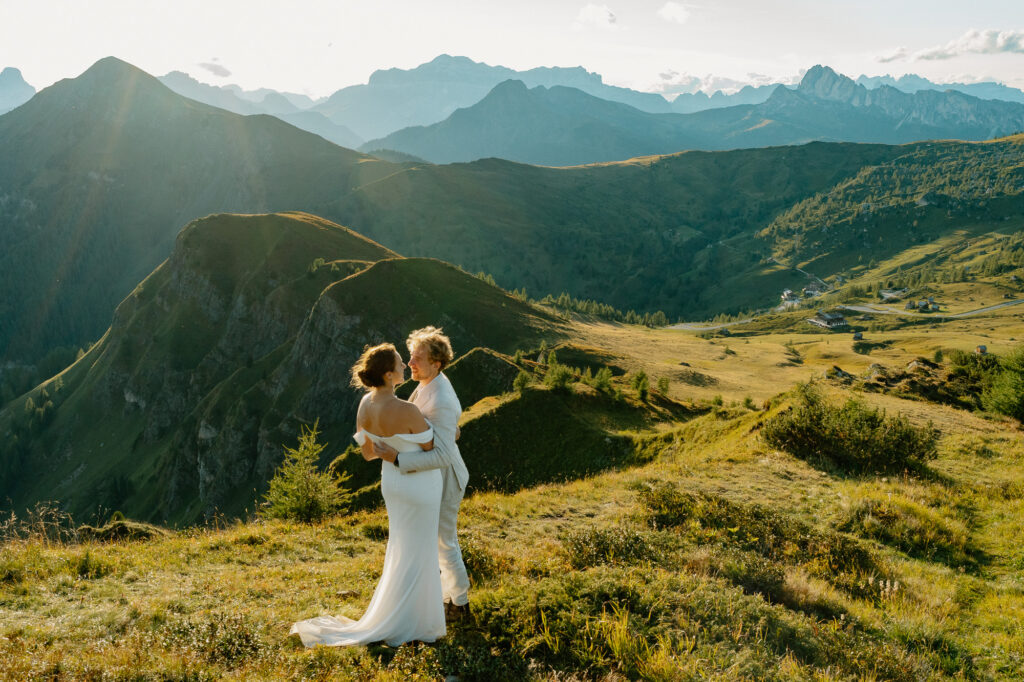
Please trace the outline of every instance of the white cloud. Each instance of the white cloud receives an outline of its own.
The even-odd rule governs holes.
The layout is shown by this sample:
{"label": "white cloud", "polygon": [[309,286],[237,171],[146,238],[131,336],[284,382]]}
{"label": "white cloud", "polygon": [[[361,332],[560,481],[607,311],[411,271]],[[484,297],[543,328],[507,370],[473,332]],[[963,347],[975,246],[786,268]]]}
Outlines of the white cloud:
{"label": "white cloud", "polygon": [[954,58],[966,54],[988,54],[1011,53],[1024,54],[1024,31],[998,31],[990,29],[985,31],[969,30],[961,37],[948,43],[943,46],[930,48],[916,52],[913,56],[913,60],[941,60]]}
{"label": "white cloud", "polygon": [[619,27],[616,16],[607,5],[600,5],[589,3],[581,8],[573,25],[573,29],[578,30],[593,27],[608,30],[614,30]]}
{"label": "white cloud", "polygon": [[889,63],[894,61],[903,60],[908,57],[908,51],[906,47],[900,47],[886,54],[877,56],[875,57],[875,61],[881,63]]}
{"label": "white cloud", "polygon": [[682,4],[670,1],[664,4],[657,12],[658,16],[668,21],[680,24],[684,24],[689,19],[690,13]]}
{"label": "white cloud", "polygon": [[225,78],[231,75],[231,71],[221,64],[217,63],[219,59],[215,57],[212,62],[204,62],[197,65],[216,76]]}
{"label": "white cloud", "polygon": [[992,29],[982,31],[971,29],[958,38],[943,45],[930,47],[911,53],[905,48],[900,48],[889,54],[876,57],[876,61],[886,63],[898,60],[923,61],[948,60],[969,54],[996,54],[1009,53],[1024,54],[1024,31],[999,31]]}
{"label": "white cloud", "polygon": [[701,91],[709,95],[721,90],[726,95],[734,94],[747,85],[755,87],[780,83],[791,84],[799,81],[802,74],[795,77],[781,77],[751,72],[740,78],[734,78],[709,74],[703,76],[681,73],[671,69],[659,74],[660,81],[652,86],[650,90],[667,96],[683,94],[690,94]]}

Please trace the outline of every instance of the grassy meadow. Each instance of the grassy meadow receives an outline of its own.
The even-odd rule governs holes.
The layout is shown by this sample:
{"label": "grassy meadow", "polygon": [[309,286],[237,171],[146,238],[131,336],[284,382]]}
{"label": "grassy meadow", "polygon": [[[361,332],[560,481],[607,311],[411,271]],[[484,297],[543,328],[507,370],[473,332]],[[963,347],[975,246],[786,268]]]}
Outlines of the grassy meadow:
{"label": "grassy meadow", "polygon": [[[1024,331],[1011,308],[982,316],[866,332],[865,338],[888,342],[864,354],[853,351],[850,333],[820,333],[796,324],[787,331],[712,336],[577,320],[570,323],[574,344],[555,349],[562,363],[582,365],[590,357],[615,365],[614,397],[577,382],[562,392],[536,382],[524,391],[485,398],[465,411],[463,448],[472,473],[496,467],[481,426],[489,419],[512,429],[521,410],[550,414],[524,427],[523,458],[541,482],[472,492],[461,513],[463,551],[473,580],[471,617],[436,644],[305,650],[287,631],[291,622],[321,614],[361,616],[379,575],[388,527],[382,506],[345,514],[312,526],[252,518],[154,534],[150,539],[105,542],[56,540],[30,518],[7,520],[0,555],[0,677],[21,680],[405,679],[674,680],[1015,679],[1024,665],[1024,442],[1019,423],[841,379],[820,380],[830,400],[854,398],[939,430],[937,457],[914,472],[844,472],[771,448],[760,435],[763,425],[795,404],[792,386],[837,366],[859,377],[875,362],[895,373],[915,359],[985,343],[996,354],[1007,352]],[[654,390],[645,404],[630,387],[630,377],[642,369],[655,381],[668,377],[668,397]],[[601,467],[546,475],[543,462],[585,461],[588,454],[606,459]]]}

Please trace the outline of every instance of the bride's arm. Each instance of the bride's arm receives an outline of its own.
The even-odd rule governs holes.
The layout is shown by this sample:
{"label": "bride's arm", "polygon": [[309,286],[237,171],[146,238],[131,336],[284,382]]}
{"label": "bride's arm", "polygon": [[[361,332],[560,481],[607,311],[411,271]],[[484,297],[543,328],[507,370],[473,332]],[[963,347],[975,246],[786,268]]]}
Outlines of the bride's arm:
{"label": "bride's arm", "polygon": [[366,396],[364,396],[359,405],[357,412],[357,417],[356,421],[357,431],[354,437],[360,447],[361,454],[366,461],[371,461],[380,457],[374,446],[374,442],[364,433],[364,404],[366,400]]}

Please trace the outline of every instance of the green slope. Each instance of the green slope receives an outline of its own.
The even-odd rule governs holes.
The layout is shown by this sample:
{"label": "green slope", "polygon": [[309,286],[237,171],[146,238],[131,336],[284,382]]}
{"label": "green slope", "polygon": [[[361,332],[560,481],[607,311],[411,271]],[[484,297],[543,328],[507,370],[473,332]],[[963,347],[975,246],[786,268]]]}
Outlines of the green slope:
{"label": "green slope", "polygon": [[[0,432],[18,435],[0,443],[0,490],[16,507],[54,498],[78,513],[117,508],[134,517],[173,523],[189,522],[215,511],[237,515],[249,506],[282,457],[281,443],[293,443],[301,423],[318,421],[333,442],[347,442],[359,394],[348,386],[348,369],[366,344],[389,340],[400,344],[411,328],[442,323],[459,350],[487,344],[510,352],[518,342],[527,347],[561,334],[554,318],[439,260],[405,259],[345,228],[305,213],[244,216],[220,215],[193,222],[182,231],[173,254],[119,306],[106,336],[73,366],[0,412]],[[21,405],[30,397],[42,406],[51,398],[46,418],[32,422]]]}
{"label": "green slope", "polygon": [[[147,74],[109,58],[76,79],[60,82],[0,119],[0,184],[7,199],[0,209],[0,357],[32,363],[57,346],[84,346],[101,335],[117,302],[170,253],[179,226],[207,213],[303,209],[348,226],[405,255],[443,259],[472,272],[487,271],[507,288],[525,287],[533,297],[562,292],[642,312],[661,309],[671,317],[700,318],[774,304],[780,290],[807,281],[788,266],[816,257],[809,253],[794,263],[782,252],[812,244],[812,238],[793,246],[797,233],[771,228],[778,218],[801,224],[812,218],[789,212],[882,169],[937,148],[926,143],[898,146],[814,143],[797,147],[686,153],[602,165],[557,169],[493,160],[444,166],[388,163],[340,148],[268,116],[242,117],[177,96]],[[1020,151],[1017,142],[991,142],[1005,154],[981,158],[974,144],[942,143],[944,151],[987,177]],[[923,173],[878,186],[878,191],[916,194],[953,181]],[[847,239],[842,260],[823,264],[822,270],[875,257],[876,244]],[[965,216],[1017,193],[995,188],[992,194],[962,200]],[[864,228],[901,231],[899,222],[869,222]],[[937,236],[960,225],[941,221],[927,236]],[[6,389],[0,376],[0,389],[9,398],[28,386]]]}

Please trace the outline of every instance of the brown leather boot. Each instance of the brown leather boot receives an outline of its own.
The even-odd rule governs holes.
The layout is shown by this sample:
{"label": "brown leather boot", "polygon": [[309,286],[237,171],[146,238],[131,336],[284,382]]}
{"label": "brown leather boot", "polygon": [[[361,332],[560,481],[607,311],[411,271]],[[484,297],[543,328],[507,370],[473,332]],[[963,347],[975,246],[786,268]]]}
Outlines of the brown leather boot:
{"label": "brown leather boot", "polygon": [[457,605],[451,602],[444,602],[444,609],[446,623],[456,623],[464,620],[469,617],[469,607],[468,603],[464,605]]}

